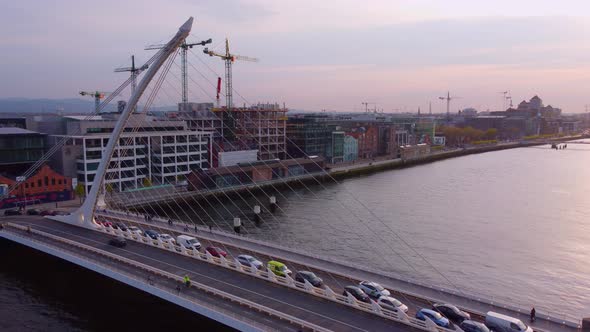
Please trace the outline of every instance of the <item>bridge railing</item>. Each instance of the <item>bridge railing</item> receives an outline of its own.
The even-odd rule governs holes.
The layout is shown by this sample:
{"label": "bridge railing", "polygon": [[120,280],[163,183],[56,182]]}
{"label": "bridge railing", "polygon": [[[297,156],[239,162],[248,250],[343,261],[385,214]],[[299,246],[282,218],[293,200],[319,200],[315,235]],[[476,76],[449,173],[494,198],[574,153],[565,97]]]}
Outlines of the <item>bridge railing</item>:
{"label": "bridge railing", "polygon": [[[48,233],[33,229],[21,225],[10,223],[2,225],[5,227],[11,227],[21,231],[51,239],[85,251],[100,255],[121,263],[134,267],[152,274],[172,280],[176,283],[183,283],[183,278],[179,276],[121,256],[77,242],[73,241]],[[330,330],[298,318],[239,297],[218,289],[196,282],[192,282],[190,286],[205,292],[269,315],[309,330],[321,332],[329,332]],[[147,284],[152,287],[157,287],[143,278],[139,278],[135,275],[123,269],[117,269],[115,265],[105,263],[93,260],[89,260],[87,256],[49,244],[48,242],[39,240],[34,237],[27,237],[17,233],[11,233],[30,241],[35,242],[44,246],[48,246],[67,255],[75,256],[77,259],[85,261],[91,264],[97,265],[106,270],[115,271],[140,284]],[[247,318],[243,315],[239,315],[228,310],[224,310],[224,314],[227,314],[240,321],[257,329],[266,327],[255,321]],[[158,287],[159,290],[164,291],[174,296],[181,297],[186,300],[200,306],[208,306],[205,302],[196,302],[187,294],[180,292],[176,292],[164,287]],[[209,305],[209,309],[217,311],[221,309]]]}
{"label": "bridge railing", "polygon": [[437,326],[429,320],[423,321],[407,315],[403,312],[390,310],[383,308],[373,301],[369,304],[358,301],[349,294],[347,296],[337,294],[327,285],[322,288],[313,286],[308,282],[303,283],[295,280],[288,276],[281,276],[275,275],[271,270],[259,270],[250,268],[235,261],[229,260],[223,257],[214,257],[208,252],[201,252],[195,249],[190,249],[183,246],[169,243],[159,240],[154,240],[145,236],[135,233],[129,230],[125,231],[107,226],[97,225],[97,230],[142,243],[206,262],[252,276],[260,279],[303,292],[347,306],[416,328],[427,331],[454,331]]}
{"label": "bridge railing", "polygon": [[[394,274],[384,274],[385,277],[401,281],[409,284],[418,286],[448,294],[465,298],[469,300],[523,314],[528,316],[528,309],[515,305],[511,305],[494,298],[488,298],[487,296],[465,291],[459,291],[421,282],[414,279],[411,280]],[[291,252],[321,261],[324,261],[348,267],[359,271],[371,273],[370,269],[365,266],[313,254],[294,248],[251,238],[247,238],[247,241],[260,245]],[[580,318],[565,314],[561,316],[555,316],[544,314],[537,314],[537,317],[556,324],[578,329],[582,326]],[[409,291],[396,291],[412,298],[427,300],[431,302],[445,302],[440,299],[426,297]],[[211,233],[234,239],[245,240],[243,236],[224,231],[212,230]],[[139,222],[133,219],[134,215],[130,215],[125,212],[114,210],[109,210],[104,212],[117,215],[132,222]],[[341,275],[339,271],[332,270],[324,266],[319,269],[335,275]],[[175,222],[176,225],[189,229],[195,225]],[[236,246],[220,239],[215,239],[214,241],[230,246]],[[485,312],[481,312],[474,310],[468,310],[472,313],[481,316],[485,316]],[[168,221],[157,217],[153,219],[164,223]],[[306,265],[306,263],[299,263]]]}

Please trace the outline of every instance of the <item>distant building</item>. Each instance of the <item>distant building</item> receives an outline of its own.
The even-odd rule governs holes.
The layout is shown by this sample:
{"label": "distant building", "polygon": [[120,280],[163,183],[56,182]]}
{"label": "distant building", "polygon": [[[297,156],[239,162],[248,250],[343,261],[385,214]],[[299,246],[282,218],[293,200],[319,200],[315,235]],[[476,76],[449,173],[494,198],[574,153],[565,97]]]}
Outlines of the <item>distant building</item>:
{"label": "distant building", "polygon": [[[153,117],[143,114],[132,114],[127,123],[128,127],[121,133],[118,144],[113,153],[103,184],[115,191],[122,191],[139,188],[146,185],[173,184],[183,180],[193,169],[208,168],[211,163],[207,152],[210,148],[212,132],[189,130],[184,121],[156,121]],[[64,175],[77,178],[89,193],[101,158],[117,120],[119,114],[112,113],[93,117],[79,116],[66,116],[67,133],[63,135],[56,135],[52,137],[56,141],[64,137],[68,140],[53,157],[53,163]]]}
{"label": "distant building", "polygon": [[[73,199],[73,195],[72,180],[52,170],[48,165],[44,165],[34,174],[25,179],[20,185],[9,193],[7,198],[0,200],[0,209],[26,205],[27,204],[34,204],[61,201]],[[11,174],[4,171],[0,173],[0,185],[6,185],[9,187],[15,184],[22,173]]]}
{"label": "distant building", "polygon": [[267,160],[250,163],[239,164],[234,166],[213,168],[205,170],[194,170],[187,177],[189,190],[212,189],[263,182],[275,179],[281,179],[308,174],[318,173],[324,170],[324,159],[318,157],[314,158],[302,158],[282,160]]}
{"label": "distant building", "polygon": [[352,136],[348,134],[344,136],[343,157],[343,161],[346,162],[350,162],[354,161],[358,159],[358,140]]}
{"label": "distant building", "polygon": [[46,146],[45,141],[46,135],[36,132],[18,127],[0,127],[0,171],[16,173],[23,173],[32,165],[44,155]]}
{"label": "distant building", "polygon": [[410,159],[415,158],[426,156],[431,153],[430,152],[430,145],[426,144],[419,144],[415,145],[411,145],[401,146],[400,149],[400,156],[402,160],[406,160]]}

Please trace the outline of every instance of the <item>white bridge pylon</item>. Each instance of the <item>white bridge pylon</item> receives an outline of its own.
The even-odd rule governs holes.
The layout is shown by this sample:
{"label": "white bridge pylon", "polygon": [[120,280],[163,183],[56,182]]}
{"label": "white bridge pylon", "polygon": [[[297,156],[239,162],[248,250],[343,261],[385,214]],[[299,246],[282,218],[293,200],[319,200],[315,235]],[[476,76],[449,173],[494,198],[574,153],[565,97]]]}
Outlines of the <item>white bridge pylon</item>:
{"label": "white bridge pylon", "polygon": [[113,131],[110,136],[108,143],[102,155],[90,192],[81,207],[69,215],[61,216],[52,216],[51,219],[70,224],[91,229],[97,227],[93,222],[94,212],[104,177],[115,147],[130,115],[133,111],[148,85],[163,64],[179,47],[188,36],[191,30],[194,17],[190,17],[179,29],[175,36],[162,48],[159,56],[151,65],[140,82],[137,88],[131,96],[126,106],[118,120]]}

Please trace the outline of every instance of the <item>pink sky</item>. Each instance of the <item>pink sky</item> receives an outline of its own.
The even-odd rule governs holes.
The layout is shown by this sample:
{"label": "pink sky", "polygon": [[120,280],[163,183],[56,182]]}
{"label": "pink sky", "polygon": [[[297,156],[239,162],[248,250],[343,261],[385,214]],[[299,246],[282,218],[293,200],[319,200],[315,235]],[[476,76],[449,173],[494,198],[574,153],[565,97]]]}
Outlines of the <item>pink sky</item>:
{"label": "pink sky", "polygon": [[[497,1],[486,3],[475,1],[320,1],[220,0],[207,2],[186,0],[121,2],[105,0],[98,6],[78,1],[57,1],[51,6],[39,6],[37,1],[26,0],[4,4],[0,16],[0,50],[3,55],[0,64],[0,97],[59,98],[75,98],[79,89],[111,91],[126,77],[112,72],[115,67],[127,65],[128,57],[134,53],[141,61],[153,54],[143,50],[145,45],[166,40],[189,15],[195,16],[193,39],[214,38],[213,48],[220,51],[227,35],[236,53],[261,58],[259,63],[237,63],[234,67],[234,86],[249,102],[266,101],[286,102],[291,109],[360,111],[362,101],[376,102],[384,111],[427,109],[431,100],[434,111],[442,111],[443,104],[436,99],[448,91],[462,98],[453,102],[452,109],[467,107],[496,110],[502,106],[500,91],[510,90],[516,103],[537,94],[548,104],[562,108],[566,112],[582,112],[586,104],[590,104],[588,59],[590,40],[590,4],[586,1]],[[222,61],[200,55],[200,48],[188,60],[209,79],[215,79],[200,59],[220,74],[223,70]],[[191,101],[211,101],[208,83],[192,69]],[[172,87],[171,98],[161,98],[160,103],[174,102],[174,91]],[[196,84],[207,90],[206,95]]]}

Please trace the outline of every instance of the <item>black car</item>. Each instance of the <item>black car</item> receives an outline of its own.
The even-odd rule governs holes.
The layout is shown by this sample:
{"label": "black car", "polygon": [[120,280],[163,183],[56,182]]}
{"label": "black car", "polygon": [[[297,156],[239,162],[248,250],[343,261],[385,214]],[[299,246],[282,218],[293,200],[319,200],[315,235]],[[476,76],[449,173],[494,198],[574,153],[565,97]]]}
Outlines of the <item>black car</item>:
{"label": "black car", "polygon": [[109,240],[109,244],[120,248],[125,247],[127,243],[124,237],[117,237]]}
{"label": "black car", "polygon": [[356,300],[367,303],[371,303],[371,301],[369,297],[363,290],[356,286],[346,286],[344,289],[343,295],[347,297],[347,293],[350,293]]}
{"label": "black car", "polygon": [[490,332],[490,329],[487,327],[482,323],[477,322],[470,320],[465,320],[460,324],[460,328],[465,332]]}
{"label": "black car", "polygon": [[121,231],[125,232],[129,229],[123,224],[119,223],[114,223],[113,226],[113,228],[121,230]]}
{"label": "black car", "polygon": [[145,233],[145,235],[154,240],[158,239],[160,234],[157,232],[153,230],[147,230],[143,233]]}
{"label": "black car", "polygon": [[9,209],[11,210],[6,210],[4,211],[4,215],[7,216],[22,215],[22,211],[21,211],[17,209]]}
{"label": "black car", "polygon": [[36,209],[31,209],[27,210],[27,215],[40,215],[41,211],[41,210],[34,208]]}
{"label": "black car", "polygon": [[454,323],[459,324],[465,320],[471,320],[470,314],[469,314],[459,309],[455,306],[450,304],[438,303],[433,304],[433,309],[441,314]]}
{"label": "black car", "polygon": [[321,287],[323,284],[323,280],[316,275],[312,272],[308,271],[298,271],[295,275],[295,280],[299,282],[305,282],[306,279],[309,283],[310,283],[315,287]]}

